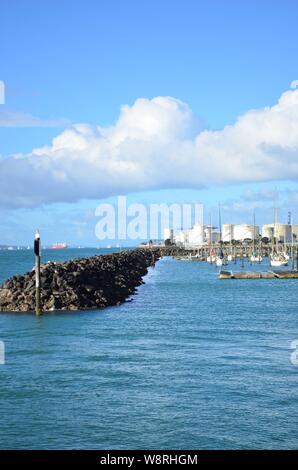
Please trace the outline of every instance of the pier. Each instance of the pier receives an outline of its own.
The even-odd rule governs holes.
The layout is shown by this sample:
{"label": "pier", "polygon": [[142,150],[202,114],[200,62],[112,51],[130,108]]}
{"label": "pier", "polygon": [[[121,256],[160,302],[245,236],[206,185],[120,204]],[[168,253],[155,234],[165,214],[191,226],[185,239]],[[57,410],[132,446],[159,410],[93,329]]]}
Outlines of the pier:
{"label": "pier", "polygon": [[219,274],[219,279],[298,279],[298,270],[271,270],[273,271],[262,272],[252,271],[244,272],[222,271]]}
{"label": "pier", "polygon": [[219,253],[221,250],[226,258],[229,256],[234,259],[248,258],[254,254],[260,257],[268,257],[273,254],[278,253],[289,253],[297,265],[298,257],[298,243],[280,243],[276,244],[266,243],[259,243],[254,245],[249,242],[239,242],[232,244],[222,242],[218,242],[211,245],[205,244],[204,245],[179,247],[174,245],[171,247],[166,247],[168,251],[171,249],[174,254],[184,256],[191,255],[189,256],[197,255],[202,260],[206,260],[209,255]]}

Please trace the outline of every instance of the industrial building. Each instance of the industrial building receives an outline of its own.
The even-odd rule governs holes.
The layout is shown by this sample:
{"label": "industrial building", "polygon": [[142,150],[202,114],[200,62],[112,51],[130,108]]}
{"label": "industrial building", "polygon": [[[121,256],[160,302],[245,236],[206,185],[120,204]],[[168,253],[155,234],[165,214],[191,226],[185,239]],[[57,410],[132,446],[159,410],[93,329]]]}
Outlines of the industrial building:
{"label": "industrial building", "polygon": [[257,239],[259,235],[259,226],[255,226],[252,224],[222,224],[222,242],[229,242],[233,240],[240,241],[247,239]]}
{"label": "industrial building", "polygon": [[192,229],[188,231],[188,241],[189,245],[200,245],[204,244],[205,240],[204,226],[200,224],[195,224]]}
{"label": "industrial building", "polygon": [[[278,241],[283,243],[286,242],[291,242],[292,238],[292,226],[288,224],[274,223],[276,224],[267,224],[263,225],[262,232],[262,237],[265,237],[271,240],[274,238]],[[297,227],[296,232],[297,234],[298,232],[298,226],[294,226],[293,227],[293,234],[294,232],[294,227]]]}
{"label": "industrial building", "polygon": [[195,224],[191,229],[183,231],[183,230],[175,232],[171,229],[168,228],[164,229],[164,241],[169,239],[177,245],[182,246],[196,247],[201,246],[205,244],[209,244],[210,234],[211,231],[212,243],[216,243],[220,240],[220,235],[218,231],[214,231],[213,228],[210,232],[210,227],[200,224]]}
{"label": "industrial building", "polygon": [[223,224],[221,228],[221,235],[219,229],[215,230],[213,226],[211,231],[209,225],[195,224],[190,230],[182,230],[175,233],[173,229],[167,228],[164,231],[164,240],[169,239],[171,242],[181,246],[198,247],[196,246],[208,245],[210,242],[210,233],[212,238],[212,243],[217,243],[221,240],[227,243],[233,240],[241,242],[248,239],[251,240],[257,240],[260,236],[265,237],[271,240],[275,238],[282,243],[290,243],[292,240],[292,228],[293,232],[294,240],[298,240],[298,225],[294,225],[277,223],[263,225],[261,234],[259,225],[247,224]]}
{"label": "industrial building", "polygon": [[205,243],[209,244],[210,242],[210,234],[211,236],[211,243],[218,243],[220,239],[220,234],[218,231],[214,231],[214,229],[210,230],[210,226],[206,226],[204,229],[205,241]]}
{"label": "industrial building", "polygon": [[171,228],[165,228],[164,231],[164,241],[169,240],[172,244],[174,241],[174,230]]}
{"label": "industrial building", "polygon": [[296,240],[298,240],[298,225],[292,225],[293,238]]}

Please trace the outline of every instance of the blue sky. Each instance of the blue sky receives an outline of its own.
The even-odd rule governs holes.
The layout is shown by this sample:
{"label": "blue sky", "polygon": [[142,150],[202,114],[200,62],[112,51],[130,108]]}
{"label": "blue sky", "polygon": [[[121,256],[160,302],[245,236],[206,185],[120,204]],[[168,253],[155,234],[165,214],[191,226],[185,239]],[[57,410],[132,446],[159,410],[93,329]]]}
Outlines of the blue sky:
{"label": "blue sky", "polygon": [[[26,154],[35,148],[51,144],[52,139],[73,123],[85,123],[89,125],[111,126],[118,120],[121,106],[127,103],[131,108],[140,97],[149,100],[159,96],[174,97],[186,103],[200,120],[204,128],[214,131],[234,124],[238,116],[253,110],[275,105],[292,81],[298,78],[297,48],[298,40],[297,20],[298,4],[294,1],[219,1],[165,0],[161,1],[107,0],[46,0],[42,2],[35,0],[2,0],[1,6],[0,55],[1,59],[0,78],[6,84],[6,104],[0,106],[0,112],[9,114],[9,126],[0,124],[0,154],[3,158],[16,153]],[[94,234],[95,219],[93,215],[101,197],[84,196],[82,191],[82,198],[76,196],[73,200],[45,201],[33,207],[1,207],[0,243],[30,243],[32,230],[38,225],[43,232],[46,242],[65,241],[72,244],[98,244]],[[217,184],[213,182],[203,189],[194,185],[170,188],[168,182],[165,187],[147,188],[143,193],[131,186],[129,200],[170,202],[196,199],[210,206],[216,206],[219,200],[225,208],[225,217],[236,222],[247,219],[251,210],[252,192],[258,202],[260,194],[270,194],[276,185],[280,191],[280,202],[285,219],[288,206],[296,215],[296,178],[285,176],[279,180],[269,177],[267,181],[235,181]],[[260,222],[268,218],[266,208],[257,206]],[[16,185],[25,184],[26,180],[17,179]],[[35,117],[33,126],[28,115]],[[117,195],[117,187],[113,187],[113,194]]]}

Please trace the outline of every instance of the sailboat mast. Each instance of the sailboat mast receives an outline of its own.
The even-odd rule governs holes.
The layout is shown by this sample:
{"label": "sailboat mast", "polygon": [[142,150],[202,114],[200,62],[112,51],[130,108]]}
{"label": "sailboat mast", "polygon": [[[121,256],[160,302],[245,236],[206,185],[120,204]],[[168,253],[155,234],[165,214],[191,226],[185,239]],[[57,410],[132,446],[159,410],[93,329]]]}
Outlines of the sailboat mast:
{"label": "sailboat mast", "polygon": [[253,214],[253,255],[255,255],[255,211]]}
{"label": "sailboat mast", "polygon": [[[274,224],[273,237],[273,241],[275,241],[275,249],[276,253],[278,253],[278,248],[277,231],[277,188],[275,188],[274,197]],[[275,237],[275,240],[274,239]]]}
{"label": "sailboat mast", "polygon": [[210,219],[209,223],[210,221],[209,232],[209,241],[210,253],[210,257],[212,253],[212,209],[210,209]]}
{"label": "sailboat mast", "polygon": [[219,228],[219,242],[223,241],[222,240],[222,226],[221,215],[221,211],[220,202],[218,205],[218,212]]}
{"label": "sailboat mast", "polygon": [[292,269],[294,269],[294,244],[293,227],[293,223],[292,214],[290,211],[288,214],[288,221],[290,225],[291,235],[291,246],[290,253],[292,261]]}

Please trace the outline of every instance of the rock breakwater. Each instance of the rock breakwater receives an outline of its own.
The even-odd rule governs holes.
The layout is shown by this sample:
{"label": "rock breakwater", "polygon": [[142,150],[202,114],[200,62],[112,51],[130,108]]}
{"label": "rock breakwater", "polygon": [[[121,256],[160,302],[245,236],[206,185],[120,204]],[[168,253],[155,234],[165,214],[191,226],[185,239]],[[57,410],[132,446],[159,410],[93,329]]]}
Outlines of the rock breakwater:
{"label": "rock breakwater", "polygon": [[[144,282],[142,278],[146,275],[149,266],[153,265],[163,254],[161,250],[135,249],[117,253],[60,262],[51,262],[41,266],[41,305],[43,311],[66,310],[81,310],[101,308],[120,304],[136,291],[136,288]],[[33,270],[23,275],[17,275],[6,281],[0,288],[0,311],[26,312],[35,310],[35,274]]]}

